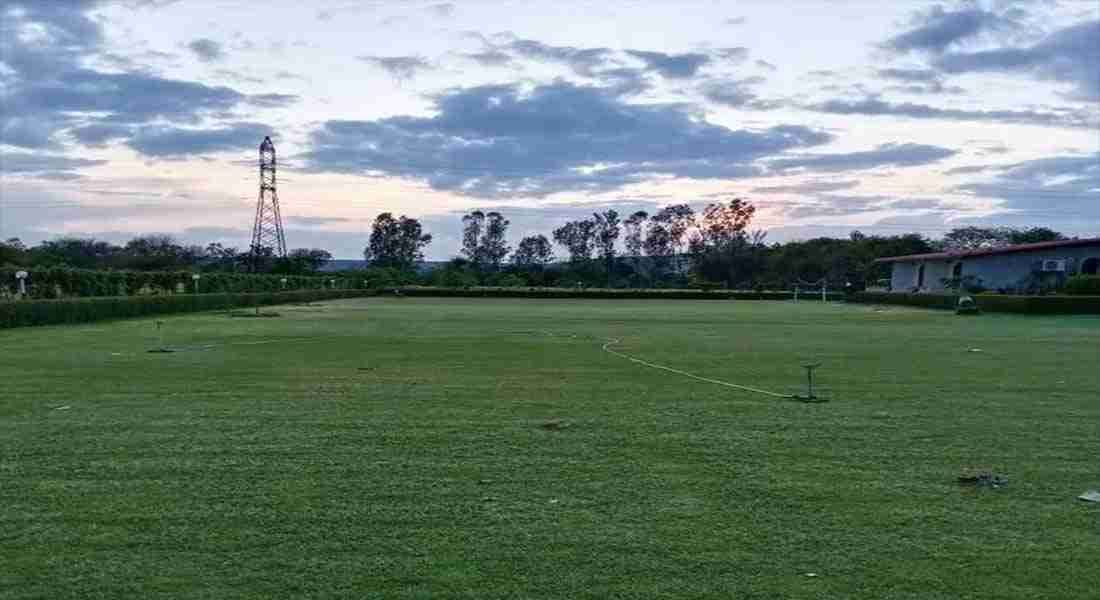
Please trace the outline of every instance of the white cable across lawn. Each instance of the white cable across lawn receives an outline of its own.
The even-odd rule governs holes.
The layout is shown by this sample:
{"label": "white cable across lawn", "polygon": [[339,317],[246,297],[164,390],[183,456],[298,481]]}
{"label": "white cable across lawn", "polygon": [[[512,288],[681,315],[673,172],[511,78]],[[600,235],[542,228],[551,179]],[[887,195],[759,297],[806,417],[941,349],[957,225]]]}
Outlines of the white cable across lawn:
{"label": "white cable across lawn", "polygon": [[620,343],[620,339],[611,339],[602,346],[603,350],[609,353],[645,366],[670,372],[698,380],[744,391],[767,395],[772,397],[788,399],[794,397],[789,394],[783,394],[751,387],[731,383],[719,380],[707,378],[669,367],[648,362],[611,349],[610,346]]}

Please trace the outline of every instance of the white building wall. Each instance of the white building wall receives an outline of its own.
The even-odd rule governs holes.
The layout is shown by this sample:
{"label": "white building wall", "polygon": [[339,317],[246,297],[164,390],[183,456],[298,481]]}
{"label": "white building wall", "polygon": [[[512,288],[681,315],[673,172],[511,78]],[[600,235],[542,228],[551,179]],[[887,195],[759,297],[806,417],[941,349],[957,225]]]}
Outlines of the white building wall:
{"label": "white building wall", "polygon": [[[962,262],[961,273],[962,277],[973,276],[984,288],[994,291],[1003,290],[1013,292],[1025,291],[1028,287],[1040,284],[1057,286],[1070,276],[1079,273],[1085,261],[1090,258],[1100,259],[1100,245],[1094,246],[1060,248],[948,260],[932,260],[908,262],[895,262],[892,266],[891,291],[897,293],[941,293],[947,290],[943,280],[952,278],[955,266],[958,262]],[[1036,266],[1045,260],[1066,260],[1066,269],[1065,273],[1039,273],[1037,278]],[[922,264],[924,268],[923,285],[917,287]]]}

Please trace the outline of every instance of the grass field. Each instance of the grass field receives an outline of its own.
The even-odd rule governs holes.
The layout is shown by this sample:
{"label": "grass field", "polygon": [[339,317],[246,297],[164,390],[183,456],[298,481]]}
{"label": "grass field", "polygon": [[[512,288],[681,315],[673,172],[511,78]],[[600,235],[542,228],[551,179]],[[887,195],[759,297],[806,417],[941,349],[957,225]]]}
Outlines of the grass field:
{"label": "grass field", "polygon": [[[1100,597],[1100,506],[1074,499],[1088,488],[1100,488],[1100,318],[991,315],[965,319],[943,311],[783,302],[375,299],[275,308],[282,317],[250,320],[215,313],[164,318],[163,341],[181,352],[147,354],[160,343],[152,320],[0,331],[0,598],[580,598],[1079,599]],[[745,393],[639,365],[600,350],[608,338],[621,338],[617,351],[699,375],[786,393],[800,389],[804,360],[817,360],[831,403],[808,404]],[[958,475],[983,468],[1009,477],[1001,489],[960,488]]]}

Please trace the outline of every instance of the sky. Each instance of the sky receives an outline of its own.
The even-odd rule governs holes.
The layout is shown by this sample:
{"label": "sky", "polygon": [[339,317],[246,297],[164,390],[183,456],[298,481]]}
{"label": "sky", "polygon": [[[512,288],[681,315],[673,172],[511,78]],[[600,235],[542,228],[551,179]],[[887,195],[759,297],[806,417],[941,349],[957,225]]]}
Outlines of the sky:
{"label": "sky", "polygon": [[1048,226],[1075,236],[1100,236],[1100,3],[1092,1],[846,2],[702,1],[417,2],[158,0],[0,0],[0,239],[19,237],[26,243],[72,235],[120,242],[140,234],[165,232],[188,244],[216,242],[247,249],[258,190],[258,145],[270,134],[279,154],[278,190],[289,248],[322,247],[341,259],[361,257],[374,218],[383,211],[417,217],[434,237],[426,257],[443,261],[459,251],[462,214],[475,209],[501,211],[511,222],[511,242],[612,207],[622,215],[686,202],[697,209],[739,196],[758,205],[754,229],[768,230],[768,242],[850,234],[920,232],[934,239],[953,227],[972,225]]}

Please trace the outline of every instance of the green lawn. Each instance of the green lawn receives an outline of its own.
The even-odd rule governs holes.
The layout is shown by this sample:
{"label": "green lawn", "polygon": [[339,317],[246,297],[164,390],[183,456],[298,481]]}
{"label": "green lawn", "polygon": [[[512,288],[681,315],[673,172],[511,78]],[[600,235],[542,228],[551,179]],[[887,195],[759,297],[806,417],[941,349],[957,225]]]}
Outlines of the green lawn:
{"label": "green lawn", "polygon": [[[1100,596],[1100,507],[1074,498],[1100,483],[1100,317],[967,316],[905,308],[733,301],[442,300],[378,298],[274,309],[281,318],[247,319],[212,313],[164,318],[164,343],[183,350],[169,355],[145,352],[159,344],[152,320],[0,331],[0,598],[668,598],[957,599],[961,598],[1080,599]],[[783,392],[799,390],[803,361],[817,360],[830,404],[807,404],[742,392],[645,367],[600,350],[607,338],[622,338],[616,350],[706,377]],[[1002,489],[960,489],[958,475],[986,468],[1011,479]]]}

